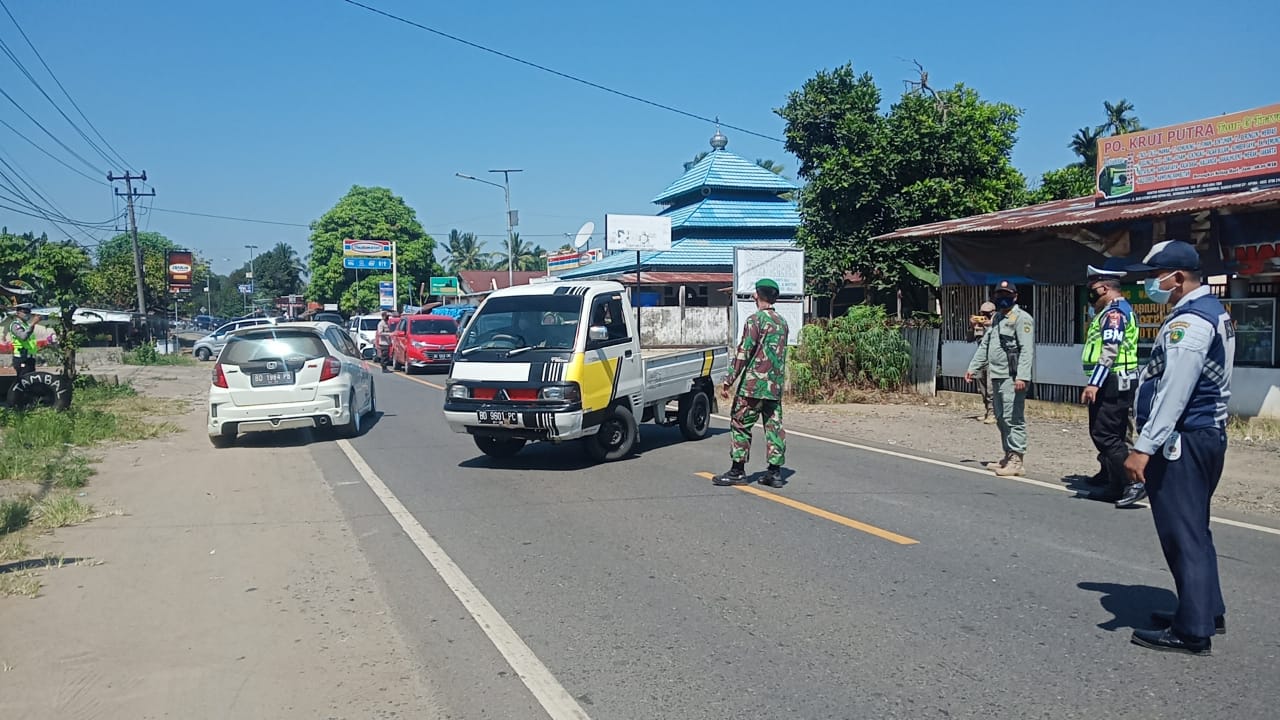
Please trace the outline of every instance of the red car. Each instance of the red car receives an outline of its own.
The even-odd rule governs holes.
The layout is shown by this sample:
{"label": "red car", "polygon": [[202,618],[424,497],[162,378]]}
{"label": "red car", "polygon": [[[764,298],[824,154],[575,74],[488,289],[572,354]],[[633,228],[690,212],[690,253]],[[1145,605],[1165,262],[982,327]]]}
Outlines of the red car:
{"label": "red car", "polygon": [[458,325],[452,317],[424,314],[402,316],[392,336],[391,357],[392,370],[402,366],[409,374],[419,369],[437,367],[447,370],[451,365],[458,340]]}

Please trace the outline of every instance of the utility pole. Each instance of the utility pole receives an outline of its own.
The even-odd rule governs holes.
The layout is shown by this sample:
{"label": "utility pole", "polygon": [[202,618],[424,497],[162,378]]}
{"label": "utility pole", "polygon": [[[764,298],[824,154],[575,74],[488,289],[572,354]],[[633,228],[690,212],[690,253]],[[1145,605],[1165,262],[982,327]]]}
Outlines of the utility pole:
{"label": "utility pole", "polygon": [[146,318],[146,307],[143,257],[139,243],[135,210],[135,197],[155,197],[154,189],[148,192],[135,191],[132,186],[132,180],[140,180],[146,183],[147,177],[145,170],[139,175],[133,175],[128,171],[122,176],[117,176],[108,171],[107,178],[111,183],[122,179],[126,185],[126,193],[120,193],[118,189],[114,189],[115,195],[126,198],[134,259],[138,313]]}
{"label": "utility pole", "polygon": [[508,287],[514,287],[513,270],[513,255],[514,251],[513,240],[513,229],[518,223],[518,219],[511,209],[510,202],[510,194],[509,177],[510,173],[524,171],[520,169],[495,169],[488,172],[493,173],[501,173],[504,178],[503,186],[505,197],[507,221],[508,267],[509,282]]}
{"label": "utility pole", "polygon": [[[252,304],[256,295],[256,278],[254,264],[255,266],[255,252],[258,247],[257,245],[247,244],[244,247],[250,251],[250,259],[249,282],[250,292],[247,297],[250,303]],[[252,308],[256,311],[256,305]]]}

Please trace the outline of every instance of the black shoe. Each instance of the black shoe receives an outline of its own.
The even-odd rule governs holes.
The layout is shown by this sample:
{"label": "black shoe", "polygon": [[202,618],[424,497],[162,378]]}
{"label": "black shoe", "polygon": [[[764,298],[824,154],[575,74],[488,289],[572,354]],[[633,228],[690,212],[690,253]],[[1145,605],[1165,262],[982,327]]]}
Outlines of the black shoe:
{"label": "black shoe", "polygon": [[757,480],[760,484],[775,488],[781,488],[787,483],[781,476],[780,472],[781,468],[776,466],[769,466],[766,472]]}
{"label": "black shoe", "polygon": [[746,477],[744,468],[735,464],[731,469],[717,476],[712,479],[713,484],[720,486],[728,486],[747,483],[748,481]]}
{"label": "black shoe", "polygon": [[1170,628],[1160,630],[1151,630],[1139,629],[1134,631],[1130,641],[1136,644],[1154,650],[1206,656],[1211,654],[1211,638],[1205,638],[1183,637]]}
{"label": "black shoe", "polygon": [[1108,485],[1110,481],[1109,474],[1104,470],[1100,470],[1100,471],[1085,481],[1088,486],[1095,487],[1104,487]]}
{"label": "black shoe", "polygon": [[1147,494],[1144,483],[1131,483],[1125,488],[1123,496],[1114,503],[1117,508],[1128,508],[1132,507],[1142,500],[1146,498]]}
{"label": "black shoe", "polygon": [[[1157,629],[1171,628],[1174,618],[1174,613],[1157,611],[1151,614],[1151,620]],[[1224,616],[1219,615],[1214,617],[1214,622],[1216,634],[1221,635],[1225,635],[1226,631]]]}

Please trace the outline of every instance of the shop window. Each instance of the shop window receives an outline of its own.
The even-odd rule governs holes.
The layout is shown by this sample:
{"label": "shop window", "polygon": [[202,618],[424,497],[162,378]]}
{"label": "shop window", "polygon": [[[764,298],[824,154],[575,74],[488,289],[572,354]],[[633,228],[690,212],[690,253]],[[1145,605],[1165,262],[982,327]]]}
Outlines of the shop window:
{"label": "shop window", "polygon": [[1235,365],[1246,366],[1273,367],[1276,363],[1275,338],[1276,298],[1256,298],[1254,299],[1232,299],[1224,302],[1236,326],[1235,349]]}

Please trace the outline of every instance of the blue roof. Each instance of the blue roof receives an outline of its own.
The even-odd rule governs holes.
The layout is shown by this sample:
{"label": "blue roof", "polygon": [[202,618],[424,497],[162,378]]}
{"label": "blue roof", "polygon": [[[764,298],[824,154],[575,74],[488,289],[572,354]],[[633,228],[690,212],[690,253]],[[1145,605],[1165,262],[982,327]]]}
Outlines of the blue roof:
{"label": "blue roof", "polygon": [[[793,247],[794,241],[788,238],[688,238],[674,242],[670,250],[641,254],[641,267],[648,270],[664,267],[698,267],[709,272],[717,265],[724,272],[730,272],[734,261],[734,247],[742,246]],[[635,270],[636,260],[634,252],[619,252],[587,265],[559,274],[558,277],[570,279],[622,273]]]}
{"label": "blue roof", "polygon": [[733,200],[709,198],[690,205],[668,209],[659,214],[670,217],[673,230],[680,228],[794,228],[802,224],[796,203],[788,201]]}
{"label": "blue roof", "polygon": [[777,174],[765,169],[738,155],[719,148],[711,152],[653,199],[653,203],[666,203],[680,196],[701,188],[744,189],[766,191],[776,194],[795,190],[798,186]]}

